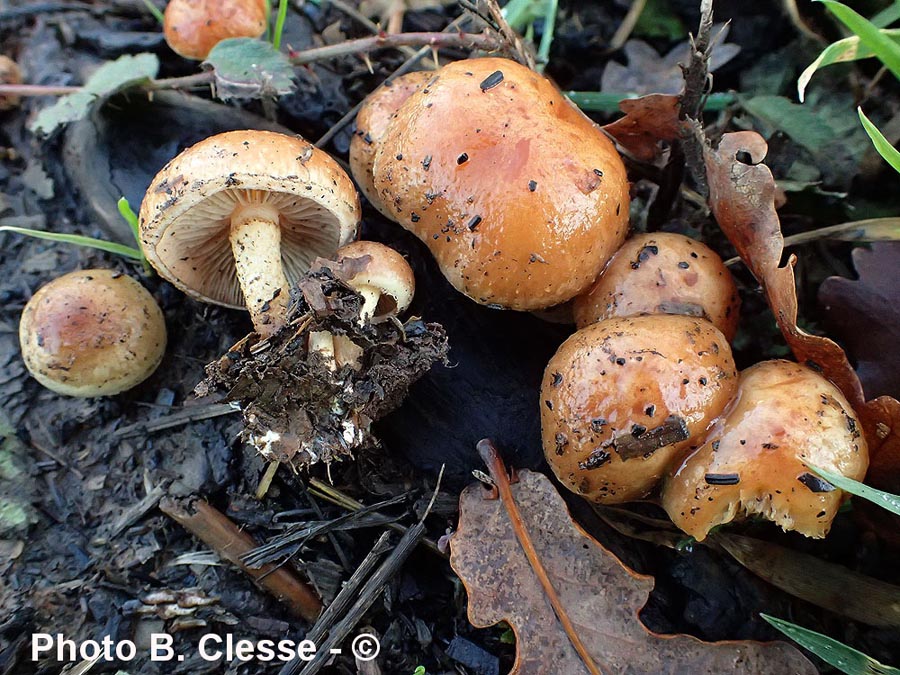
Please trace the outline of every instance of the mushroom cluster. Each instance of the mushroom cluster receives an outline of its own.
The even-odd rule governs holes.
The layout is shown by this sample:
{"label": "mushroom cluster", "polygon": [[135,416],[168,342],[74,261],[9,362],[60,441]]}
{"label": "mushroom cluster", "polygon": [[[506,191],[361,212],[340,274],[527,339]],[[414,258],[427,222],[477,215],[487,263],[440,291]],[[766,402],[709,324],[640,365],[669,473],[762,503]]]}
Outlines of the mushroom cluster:
{"label": "mushroom cluster", "polygon": [[737,375],[729,344],[737,329],[738,299],[735,283],[719,257],[706,246],[681,235],[657,233],[635,236],[619,249],[590,290],[573,301],[573,311],[579,330],[562,345],[547,367],[542,384],[542,432],[545,457],[561,482],[578,494],[599,503],[616,503],[644,498],[661,486],[661,503],[677,526],[700,541],[715,526],[746,515],[757,515],[811,537],[824,537],[845,495],[815,475],[814,466],[859,480],[868,466],[867,450],[856,416],[838,389],[818,373],[787,361],[763,362]]}
{"label": "mushroom cluster", "polygon": [[608,138],[545,77],[507,58],[476,58],[448,64],[426,78],[421,75],[403,78],[368,98],[359,115],[351,165],[354,176],[375,207],[425,242],[452,286],[480,304],[518,310],[536,310],[564,303],[587,289],[625,238],[629,211],[628,184],[623,161]]}
{"label": "mushroom cluster", "polygon": [[110,396],[134,387],[153,373],[163,357],[166,343],[166,330],[162,311],[148,291],[132,278],[109,269],[91,269],[68,273],[41,287],[27,303],[20,320],[19,333],[22,356],[29,371],[42,385],[55,392],[70,396],[87,397]]}

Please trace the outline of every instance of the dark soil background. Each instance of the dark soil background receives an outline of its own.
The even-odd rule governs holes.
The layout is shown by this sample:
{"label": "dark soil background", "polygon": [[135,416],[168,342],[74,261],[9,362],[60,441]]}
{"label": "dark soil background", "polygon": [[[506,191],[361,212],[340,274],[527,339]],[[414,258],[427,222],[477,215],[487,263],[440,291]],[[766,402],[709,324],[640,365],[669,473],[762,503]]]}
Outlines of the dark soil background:
{"label": "dark soil background", "polygon": [[[193,302],[166,283],[119,258],[90,250],[0,233],[0,673],[59,673],[60,667],[31,664],[27,652],[32,632],[63,632],[72,639],[129,638],[141,643],[150,632],[169,630],[186,655],[203,633],[218,632],[253,639],[299,636],[306,628],[232,567],[210,563],[202,545],[151,505],[122,529],[115,525],[154,489],[178,495],[201,494],[263,542],[293,521],[334,519],[344,511],[306,493],[306,477],[281,470],[262,503],[252,497],[265,465],[238,442],[239,415],[226,415],[155,432],[122,433],[196,402],[191,393],[205,366],[251,329],[247,315]],[[481,437],[494,437],[511,466],[542,468],[537,393],[544,364],[571,329],[524,315],[482,308],[452,291],[419,243],[365,205],[363,236],[387,242],[410,257],[419,286],[412,313],[445,325],[451,344],[450,366],[438,366],[413,389],[405,406],[378,425],[383,446],[330,468],[334,485],[365,504],[408,493],[408,500],[384,512],[402,524],[413,524],[442,464],[448,466],[436,509],[426,521],[434,541],[455,526],[456,495],[479,464],[473,445]],[[119,239],[128,235],[109,201],[124,193],[135,207],[154,173],[184,146],[223,129],[277,125],[316,140],[404,60],[396,50],[372,54],[373,75],[361,58],[347,57],[298,70],[298,91],[273,105],[252,102],[242,109],[190,99],[184,94],[118,96],[90,118],[49,139],[37,139],[25,128],[30,117],[53,99],[35,98],[0,116],[0,223]],[[24,372],[17,341],[18,316],[35,289],[65,271],[110,266],[140,278],[164,308],[169,332],[167,356],[154,376],[127,394],[100,400],[65,399],[42,388]],[[900,663],[900,633],[854,623],[792,598],[755,577],[724,554],[700,545],[679,553],[620,535],[599,522],[589,509],[571,499],[573,509],[599,540],[637,570],[656,576],[658,586],[641,617],[659,632],[686,632],[708,640],[778,637],[757,615],[763,611],[832,635],[888,663]],[[382,639],[381,672],[407,674],[422,664],[429,673],[506,673],[515,656],[501,626],[477,631],[466,620],[464,591],[444,558],[420,546],[364,620]],[[163,64],[161,76],[190,74],[196,66],[178,58],[166,46],[158,26],[137,1],[40,2],[0,0],[0,51],[20,62],[29,84],[80,84],[93,66],[125,53],[154,52]],[[798,73],[818,53],[773,1],[716,3],[716,21],[732,20],[728,41],[741,52],[716,73],[716,91],[788,93]],[[864,174],[824,168],[821,185],[792,194],[782,214],[785,234],[897,210],[896,178],[872,161]],[[597,90],[607,61],[625,59],[606,46],[627,11],[627,2],[563,2],[548,72],[563,89]],[[780,533],[771,524],[753,523],[734,528],[805,551],[887,581],[900,582],[898,557],[858,526],[851,513],[841,513],[828,540],[816,542]],[[381,526],[332,533],[312,541],[290,560],[329,601],[382,532]],[[736,353],[742,367],[786,352],[750,274],[736,266],[744,306]],[[807,245],[798,272],[804,326],[821,326],[815,292],[827,275],[853,276],[848,244]],[[679,199],[665,214],[647,214],[646,183],[636,176],[635,227],[676,230],[702,237],[728,258],[734,253],[705,214]],[[292,6],[284,41],[299,50],[334,24],[349,37],[365,36],[365,30],[341,12],[306,2]],[[148,592],[189,589],[216,602],[176,621],[143,611]],[[120,666],[127,673],[274,673],[263,664],[209,664],[190,657],[180,664],[152,664],[143,659]],[[759,128],[771,138],[770,164],[779,178],[794,170],[806,151],[775,130]],[[460,12],[457,6],[407,12],[404,30],[439,30]],[[687,30],[699,22],[698,3],[686,0],[659,3]],[[875,87],[869,98],[876,119],[896,112],[897,94]],[[847,69],[816,76],[820,90],[847,97]],[[661,33],[642,36],[663,55],[683,38]],[[327,150],[345,160],[352,126],[336,135]],[[832,30],[812,2],[800,5],[810,24]],[[711,114],[710,124],[755,126],[753,119]],[[323,672],[356,673],[351,658],[341,657]],[[116,672],[116,666],[97,664],[92,672]]]}

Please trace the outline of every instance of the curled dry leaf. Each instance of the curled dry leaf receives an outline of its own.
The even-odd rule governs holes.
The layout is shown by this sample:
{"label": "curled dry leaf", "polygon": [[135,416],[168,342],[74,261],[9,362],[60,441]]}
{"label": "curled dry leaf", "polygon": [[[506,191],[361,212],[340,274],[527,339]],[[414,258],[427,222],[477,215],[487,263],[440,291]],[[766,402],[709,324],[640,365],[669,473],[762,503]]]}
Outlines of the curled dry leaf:
{"label": "curled dry leaf", "polygon": [[[769,148],[761,135],[750,131],[725,134],[715,150],[707,144],[705,150],[705,161],[710,191],[709,204],[717,221],[763,289],[781,331],[797,360],[821,372],[840,388],[855,409],[859,410],[864,402],[862,387],[843,350],[829,338],[807,334],[797,326],[797,299],[793,268],[797,258],[792,255],[785,267],[780,264],[784,246],[779,220],[775,208],[776,185],[771,170],[762,162]],[[748,157],[750,163],[741,162],[741,155]]]}
{"label": "curled dry leaf", "polygon": [[679,119],[680,107],[680,97],[675,95],[659,94],[652,94],[639,98],[622,100],[618,105],[625,115],[617,120],[603,127],[604,131],[613,138],[621,150],[641,161],[651,162],[661,154],[661,142],[671,142],[678,138],[685,126],[684,122]]}
{"label": "curled dry leaf", "polygon": [[[653,586],[653,578],[633,572],[573,522],[562,499],[545,475],[522,470],[515,485],[509,485],[503,472],[491,471],[503,497],[496,499],[478,483],[467,488],[461,494],[459,528],[451,540],[451,564],[465,585],[469,595],[468,615],[471,623],[482,628],[506,620],[516,633],[517,659],[511,673],[521,675],[601,673],[816,673],[815,667],[796,649],[784,643],[730,642],[707,643],[686,635],[662,636],[652,633],[637,618]],[[540,571],[529,559],[513,526],[516,518],[529,537]],[[559,615],[541,583],[541,570],[551,585],[565,619]],[[588,657],[582,659],[564,627],[568,619]]]}

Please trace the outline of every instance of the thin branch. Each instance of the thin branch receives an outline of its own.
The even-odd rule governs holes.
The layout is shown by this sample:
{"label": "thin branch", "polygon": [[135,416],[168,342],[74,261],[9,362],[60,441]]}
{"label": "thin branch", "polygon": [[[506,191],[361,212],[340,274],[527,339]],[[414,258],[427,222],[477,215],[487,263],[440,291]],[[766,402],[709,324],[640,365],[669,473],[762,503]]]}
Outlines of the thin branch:
{"label": "thin branch", "polygon": [[254,539],[223,514],[202,499],[177,500],[173,498],[164,498],[160,503],[159,508],[214,551],[222,558],[237,566],[256,581],[258,585],[288,606],[291,611],[309,621],[315,621],[322,608],[321,601],[312,589],[287,568],[283,567],[276,569],[269,565],[254,570],[242,562],[241,557],[258,547]]}
{"label": "thin branch", "polygon": [[509,478],[505,467],[497,449],[489,439],[483,439],[477,443],[477,451],[487,467],[502,503],[507,512],[514,533],[541,585],[545,594],[571,643],[591,675],[600,675],[601,671],[595,664],[590,654],[586,649],[559,598],[542,563],[524,523],[517,504],[512,494]]}

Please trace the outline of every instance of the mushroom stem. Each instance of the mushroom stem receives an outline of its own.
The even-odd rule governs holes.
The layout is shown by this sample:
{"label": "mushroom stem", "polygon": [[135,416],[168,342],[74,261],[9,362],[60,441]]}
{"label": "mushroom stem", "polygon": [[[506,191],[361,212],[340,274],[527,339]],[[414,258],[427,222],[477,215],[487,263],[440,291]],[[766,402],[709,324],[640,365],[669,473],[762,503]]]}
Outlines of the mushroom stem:
{"label": "mushroom stem", "polygon": [[234,257],[237,276],[255,329],[263,338],[270,336],[285,324],[289,299],[289,288],[283,269],[281,254],[281,236],[278,211],[265,205],[247,205],[233,212],[231,220],[230,240]]}
{"label": "mushroom stem", "polygon": [[308,347],[309,352],[316,352],[320,354],[327,364],[330,370],[336,370],[335,347],[334,338],[331,331],[310,331]]}
{"label": "mushroom stem", "polygon": [[356,291],[363,297],[363,304],[360,313],[360,317],[359,324],[363,325],[371,320],[374,315],[381,296],[381,290],[375,286],[367,285],[361,285],[356,287]]}

